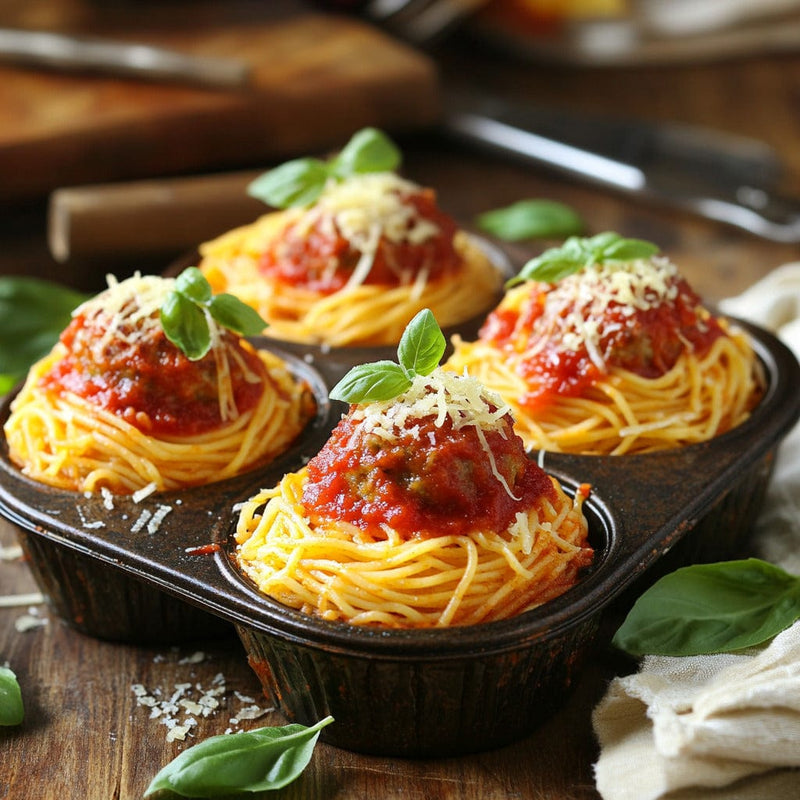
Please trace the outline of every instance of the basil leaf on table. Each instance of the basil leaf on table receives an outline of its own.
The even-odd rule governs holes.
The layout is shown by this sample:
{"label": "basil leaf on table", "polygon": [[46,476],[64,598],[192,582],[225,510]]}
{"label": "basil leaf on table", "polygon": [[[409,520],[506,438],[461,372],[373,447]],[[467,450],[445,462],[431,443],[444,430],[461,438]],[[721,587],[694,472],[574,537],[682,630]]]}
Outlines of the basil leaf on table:
{"label": "basil leaf on table", "polygon": [[31,365],[50,351],[61,333],[71,320],[71,312],[83,302],[89,299],[88,295],[55,283],[36,278],[9,276],[0,278],[0,395],[7,392],[24,377]]}
{"label": "basil leaf on table", "polygon": [[476,224],[479,229],[502,240],[514,242],[530,239],[547,239],[560,238],[580,234],[584,229],[584,223],[580,216],[570,207],[560,202],[544,199],[524,199],[506,207],[485,212],[477,217]]}
{"label": "basil leaf on table", "polygon": [[15,674],[12,670],[0,665],[0,726],[14,726],[22,723],[24,716],[24,707],[20,687]]}
{"label": "basil leaf on table", "polygon": [[650,654],[681,656],[729,652],[764,643],[800,619],[800,579],[765,561],[753,559],[693,565],[679,569],[661,578],[638,599],[612,641],[619,648],[635,656]]}
{"label": "basil leaf on table", "polygon": [[321,730],[334,720],[329,716],[310,727],[294,724],[278,727],[264,727],[247,732],[214,736],[184,751],[161,770],[152,780],[145,793],[145,798],[161,791],[167,791],[184,797],[208,798],[279,789],[296,779],[309,763]]}

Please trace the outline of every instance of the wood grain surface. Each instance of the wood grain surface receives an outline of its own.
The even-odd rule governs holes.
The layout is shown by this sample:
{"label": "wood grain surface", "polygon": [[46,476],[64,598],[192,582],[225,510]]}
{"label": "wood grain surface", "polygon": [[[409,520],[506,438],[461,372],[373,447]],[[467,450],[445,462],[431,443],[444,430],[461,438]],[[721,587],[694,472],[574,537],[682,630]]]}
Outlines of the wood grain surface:
{"label": "wood grain surface", "polygon": [[431,59],[355,19],[309,12],[289,19],[223,22],[213,27],[201,17],[198,23],[188,5],[181,26],[146,24],[147,16],[134,17],[128,26],[99,27],[99,32],[111,40],[148,43],[195,55],[239,58],[251,66],[251,84],[240,89],[222,90],[175,84],[155,84],[103,75],[68,74],[0,63],[0,182],[5,200],[39,197],[58,186],[222,168],[320,150],[334,146],[354,130],[369,124],[400,132],[430,124],[438,115],[438,81]]}
{"label": "wood grain surface", "polygon": [[[188,744],[167,741],[165,728],[134,700],[133,683],[168,695],[179,682],[207,685],[221,672],[228,688],[222,710],[200,721],[193,740],[226,731],[243,703],[236,693],[268,706],[235,638],[155,648],[103,642],[73,631],[41,605],[36,608],[46,624],[23,633],[14,626],[28,607],[0,608],[0,663],[8,661],[19,677],[28,712],[23,726],[0,730],[0,800],[130,800],[140,797],[153,775]],[[800,195],[800,54],[657,68],[588,70],[510,61],[465,41],[451,43],[436,55],[447,81],[467,83],[482,91],[583,109],[707,125],[761,138],[776,148],[788,167],[783,188]],[[724,226],[587,187],[542,170],[467,150],[435,135],[401,136],[407,175],[437,188],[442,205],[468,224],[477,213],[527,197],[545,197],[567,202],[583,216],[592,231],[611,230],[657,241],[710,302],[738,292],[784,262],[800,259],[800,246],[774,244]],[[610,678],[625,667],[603,646],[561,710],[529,738],[501,750],[463,758],[427,761],[365,757],[320,744],[308,769],[297,782],[271,797],[322,800],[599,800],[591,772],[597,749],[591,727],[591,712]],[[111,266],[120,273],[137,268],[161,271],[169,264],[169,253],[155,264],[124,248],[88,265],[62,265],[47,250],[45,205],[16,204],[0,216],[0,274],[24,272],[98,289]],[[0,561],[0,595],[36,591],[25,561]],[[10,5],[31,24],[34,9],[39,25],[58,17],[59,3],[16,1]],[[238,0],[226,4],[198,3],[198,13],[203,20],[211,7],[224,5],[227,15],[253,13],[253,3]],[[91,8],[74,0],[63,6],[81,10],[70,21],[90,29]],[[507,249],[520,260],[541,250],[547,243],[535,242]],[[0,546],[13,545],[13,528],[0,521]],[[280,714],[269,713],[250,724],[283,724]],[[170,15],[161,6],[153,11],[155,25]],[[708,800],[724,800],[724,793],[708,793]],[[168,3],[175,17],[184,5]]]}

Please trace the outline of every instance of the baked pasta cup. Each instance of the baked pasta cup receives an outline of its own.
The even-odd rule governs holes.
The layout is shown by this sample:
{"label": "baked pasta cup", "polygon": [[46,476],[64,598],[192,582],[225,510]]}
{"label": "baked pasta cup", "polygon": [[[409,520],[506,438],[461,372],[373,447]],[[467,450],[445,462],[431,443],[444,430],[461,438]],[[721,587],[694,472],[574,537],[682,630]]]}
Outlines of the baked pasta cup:
{"label": "baked pasta cup", "polygon": [[106,490],[116,494],[132,494],[147,487],[161,492],[225,479],[270,460],[288,448],[314,412],[314,402],[308,387],[295,379],[285,363],[273,352],[254,349],[249,342],[206,315],[210,339],[208,353],[192,359],[166,337],[159,312],[177,280],[138,275],[119,283],[112,278],[108,289],[77,308],[53,350],[30,369],[27,379],[14,400],[4,428],[11,460],[30,478],[51,486],[82,492]]}
{"label": "baked pasta cup", "polygon": [[[454,337],[454,352],[444,367],[459,372],[465,370],[499,393],[514,411],[515,428],[529,449],[597,455],[650,452],[709,440],[742,423],[763,394],[761,366],[746,331],[706,308],[670,259],[657,254],[655,246],[605,233],[589,240],[570,240],[563,250],[547,252],[521,271],[522,283],[509,288],[497,308],[488,315],[475,342]],[[556,279],[534,278],[559,258],[569,260],[571,253],[585,262]],[[634,249],[630,258],[622,248],[627,244]],[[603,246],[613,254],[605,258]]]}
{"label": "baked pasta cup", "polygon": [[261,592],[288,606],[322,618],[357,625],[419,628],[474,624],[505,619],[545,603],[573,586],[594,556],[581,506],[589,487],[582,487],[573,499],[526,454],[521,440],[513,431],[509,408],[472,378],[438,370],[416,376],[397,398],[353,404],[320,452],[301,470],[285,475],[278,486],[258,493],[242,505],[235,534],[237,564]]}
{"label": "baked pasta cup", "polygon": [[313,205],[275,211],[200,246],[200,268],[215,291],[232,293],[257,311],[270,324],[265,335],[290,341],[335,346],[396,344],[410,320],[425,307],[432,310],[442,326],[449,327],[483,314],[497,302],[503,281],[502,266],[494,263],[483,246],[437,206],[434,192],[390,172],[376,172],[329,180]]}

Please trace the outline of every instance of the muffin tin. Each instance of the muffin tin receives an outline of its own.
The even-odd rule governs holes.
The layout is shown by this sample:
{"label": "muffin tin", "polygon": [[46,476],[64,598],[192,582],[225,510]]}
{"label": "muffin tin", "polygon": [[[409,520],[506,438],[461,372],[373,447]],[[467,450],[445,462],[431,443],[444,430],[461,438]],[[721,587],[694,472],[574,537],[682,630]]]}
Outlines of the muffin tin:
{"label": "muffin tin", "polygon": [[[295,373],[309,382],[318,401],[317,413],[294,448],[269,465],[227,480],[190,490],[152,495],[137,503],[132,498],[114,497],[112,509],[101,498],[45,487],[24,477],[9,461],[4,439],[0,451],[0,512],[15,524],[35,575],[58,615],[93,636],[129,641],[169,641],[236,631],[264,688],[290,720],[310,725],[329,713],[337,720],[321,734],[327,743],[362,752],[396,756],[445,756],[490,749],[520,738],[533,729],[564,700],[581,667],[597,645],[603,610],[656,570],[694,560],[715,560],[740,555],[761,504],[779,443],[800,416],[800,367],[791,352],[771,334],[741,322],[749,330],[765,372],[768,389],[747,422],[710,442],[658,453],[607,457],[544,453],[541,465],[571,492],[582,482],[594,487],[585,506],[597,559],[578,585],[548,604],[508,620],[450,629],[388,630],[326,622],[286,608],[261,595],[237,569],[232,551],[236,505],[314,456],[345,407],[327,398],[328,389],[354,364],[392,356],[395,348],[326,348],[255,340],[287,359]],[[163,506],[170,509],[156,531],[133,530],[143,511],[156,512]],[[8,416],[7,399],[0,419]]]}

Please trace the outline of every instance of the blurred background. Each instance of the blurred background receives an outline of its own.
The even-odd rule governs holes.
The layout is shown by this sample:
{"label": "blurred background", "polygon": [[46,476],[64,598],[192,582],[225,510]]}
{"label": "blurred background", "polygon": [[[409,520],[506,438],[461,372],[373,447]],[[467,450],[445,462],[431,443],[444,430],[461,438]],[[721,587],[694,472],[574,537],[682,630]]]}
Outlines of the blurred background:
{"label": "blurred background", "polygon": [[[436,188],[445,207],[468,225],[476,214],[527,197],[546,197],[573,205],[594,231],[612,228],[654,240],[682,261],[702,292],[739,291],[777,263],[795,258],[800,230],[794,203],[800,189],[800,3],[783,0],[393,0],[293,2],[286,0],[2,0],[0,15],[0,274],[35,274],[86,289],[100,288],[107,272],[159,271],[202,241],[265,211],[243,192],[248,179],[286,158],[334,149],[365,124],[382,127],[404,150],[406,175]],[[538,139],[522,142],[534,155],[507,152],[520,122],[527,133],[590,152],[636,168],[635,180],[603,173],[604,162],[578,163],[574,151],[542,151]],[[749,207],[734,223],[717,221],[741,201]],[[762,229],[752,210],[778,218],[780,225]],[[106,43],[139,45],[123,55],[102,51]],[[474,116],[503,124],[497,129],[476,124]],[[540,244],[515,245],[523,257]]]}

